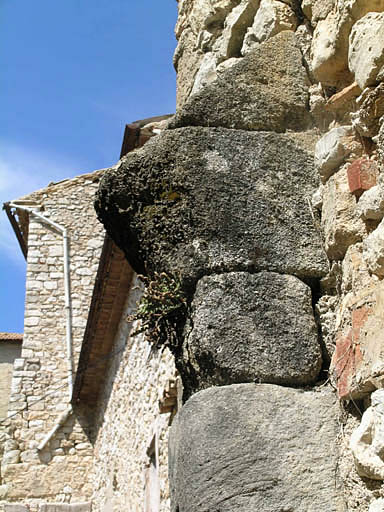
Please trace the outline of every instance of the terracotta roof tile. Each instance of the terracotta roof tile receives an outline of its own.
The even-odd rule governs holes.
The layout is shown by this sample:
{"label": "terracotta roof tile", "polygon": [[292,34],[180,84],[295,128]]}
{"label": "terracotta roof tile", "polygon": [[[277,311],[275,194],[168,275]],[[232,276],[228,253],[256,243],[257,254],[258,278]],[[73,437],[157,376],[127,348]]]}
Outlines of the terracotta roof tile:
{"label": "terracotta roof tile", "polygon": [[22,342],[23,340],[23,334],[18,333],[14,333],[0,332],[0,342],[5,341],[18,342]]}

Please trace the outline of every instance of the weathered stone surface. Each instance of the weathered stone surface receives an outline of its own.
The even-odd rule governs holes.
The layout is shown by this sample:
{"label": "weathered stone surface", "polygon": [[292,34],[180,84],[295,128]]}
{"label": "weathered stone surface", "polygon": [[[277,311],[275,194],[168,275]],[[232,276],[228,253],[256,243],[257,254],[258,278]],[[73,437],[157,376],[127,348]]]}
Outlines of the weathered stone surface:
{"label": "weathered stone surface", "polygon": [[142,148],[123,159],[116,171],[105,174],[96,199],[96,207],[100,218],[115,241],[125,252],[129,261],[139,273],[161,271],[180,273],[183,281],[194,285],[197,279],[206,274],[227,271],[268,270],[305,277],[321,277],[327,273],[327,262],[308,202],[316,186],[316,180],[311,155],[300,146],[305,143],[292,134],[259,133],[213,128],[192,127],[164,132]]}
{"label": "weathered stone surface", "polygon": [[380,119],[384,114],[384,83],[380,83],[378,87],[374,88],[366,88],[363,92],[357,99],[359,109],[351,115],[352,123],[353,127],[364,137],[373,137],[378,134],[380,127]]}
{"label": "weathered stone surface", "polygon": [[319,512],[334,512],[344,510],[337,478],[337,410],[334,395],[326,389],[316,392],[306,392],[265,384],[241,384],[209,389],[196,394],[182,408],[172,425],[170,437],[170,450],[171,512],[206,512],[210,511],[231,512],[268,512],[272,511]]}
{"label": "weathered stone surface", "polygon": [[365,220],[381,220],[384,216],[384,188],[380,185],[376,185],[370,189],[363,193],[363,194],[359,200],[357,208],[357,212],[360,217]]}
{"label": "weathered stone surface", "polygon": [[314,25],[320,20],[326,18],[333,8],[335,4],[335,0],[303,0],[301,6],[304,14]]}
{"label": "weathered stone surface", "polygon": [[350,447],[354,457],[356,468],[360,476],[376,480],[384,480],[384,459],[383,455],[384,449],[384,389],[379,389],[371,394],[371,405],[364,413],[360,425],[353,433],[350,440]]}
{"label": "weathered stone surface", "polygon": [[216,70],[217,68],[217,60],[216,56],[213,52],[209,52],[204,55],[202,60],[198,71],[195,78],[192,89],[191,94],[197,93],[207,85],[215,80],[217,76]]}
{"label": "weathered stone surface", "polygon": [[244,36],[248,28],[252,23],[261,0],[241,0],[232,10],[227,17],[224,24],[224,28],[221,37],[218,41],[216,52],[220,61],[228,59],[232,57],[240,57]]}
{"label": "weathered stone surface", "polygon": [[343,258],[349,246],[357,242],[361,241],[366,232],[366,228],[364,223],[358,216],[356,212],[356,198],[350,193],[346,169],[345,168],[332,175],[325,186],[323,196],[322,223],[325,235],[325,249],[330,260],[338,260]]}
{"label": "weathered stone surface", "polygon": [[348,37],[352,24],[352,20],[348,17],[343,17],[339,11],[331,11],[326,18],[319,21],[315,29],[312,42],[312,61],[311,65],[313,73],[316,79],[326,85],[335,85],[343,79],[348,69]]}
{"label": "weathered stone surface", "polygon": [[44,504],[40,506],[40,512],[91,512],[91,502],[87,502],[85,503],[72,503],[74,504],[56,503]]}
{"label": "weathered stone surface", "polygon": [[349,153],[349,149],[347,143],[347,138],[352,132],[352,128],[349,126],[341,126],[330,130],[316,143],[315,158],[315,164],[321,177],[323,182],[327,181],[329,177],[333,174],[344,161],[346,157]]}
{"label": "weathered stone surface", "polygon": [[298,21],[294,11],[291,6],[286,3],[274,0],[261,0],[259,9],[258,9],[252,25],[247,31],[246,35],[245,35],[241,52],[244,55],[249,52],[252,47],[256,44],[261,43],[279,33],[286,30],[290,30],[295,31],[298,25]]}
{"label": "weathered stone surface", "polygon": [[383,512],[384,508],[384,498],[380,498],[375,500],[370,504],[369,511],[370,512]]}
{"label": "weathered stone surface", "polygon": [[311,289],[296,277],[268,272],[253,274],[235,272],[205,277],[198,282],[192,304],[190,315],[190,322],[186,327],[186,335],[183,347],[183,363],[188,369],[185,373],[192,376],[192,382],[182,382],[186,388],[192,387],[194,391],[212,386],[246,382],[265,382],[297,386],[314,382],[320,370],[322,357],[311,302]]}
{"label": "weathered stone surface", "polygon": [[363,89],[368,86],[374,85],[377,82],[384,79],[384,13],[372,13],[366,15],[353,26],[350,36],[349,54],[348,58],[350,70],[354,73],[356,82]]}
{"label": "weathered stone surface", "polygon": [[315,310],[320,320],[323,349],[323,356],[327,363],[330,363],[335,347],[336,319],[336,311],[338,304],[339,298],[336,296],[323,295],[316,304]]}
{"label": "weathered stone surface", "polygon": [[363,254],[363,243],[356,243],[348,248],[342,263],[342,291],[344,294],[355,290],[361,290],[369,288],[372,278],[368,270]]}
{"label": "weathered stone surface", "polygon": [[180,107],[186,100],[190,94],[192,89],[195,77],[198,71],[203,58],[203,52],[200,50],[196,50],[196,35],[188,26],[182,33],[179,39],[178,45],[175,50],[173,61],[174,66],[177,73],[177,107]]}
{"label": "weathered stone surface", "polygon": [[194,81],[199,69],[205,52],[212,51],[214,44],[221,35],[223,30],[225,21],[228,15],[236,4],[233,0],[180,0],[178,3],[179,15],[175,30],[176,36],[178,40],[178,45],[175,52],[174,60],[174,64],[177,71],[177,103],[178,107],[183,104],[191,92]]}
{"label": "weathered stone surface", "polygon": [[190,98],[177,113],[169,127],[198,126],[215,126],[251,130],[271,130],[282,133],[285,129],[301,130],[306,129],[312,123],[309,112],[307,78],[300,51],[293,32],[284,31],[254,49],[232,66],[219,75],[215,81]]}
{"label": "weathered stone surface", "polygon": [[[333,2],[332,10],[329,2],[322,0],[313,2],[303,2],[303,11],[314,18],[315,24],[317,21],[312,44],[312,67],[315,77],[325,85],[336,85],[350,83],[351,76],[348,69],[348,54],[351,30],[356,21],[372,11],[382,12],[384,9],[384,3],[380,0],[344,0],[340,2]],[[325,12],[328,15],[323,19]],[[310,9],[308,3],[312,4]],[[351,65],[349,69],[352,70]]]}
{"label": "weathered stone surface", "polygon": [[26,506],[21,504],[5,504],[4,507],[4,512],[29,512],[30,508]]}
{"label": "weathered stone surface", "polygon": [[12,450],[6,452],[3,456],[2,461],[1,460],[2,465],[13,464],[17,464],[20,460],[20,450],[16,450],[12,449]]}
{"label": "weathered stone surface", "polygon": [[377,141],[378,154],[380,159],[380,163],[384,165],[384,120],[382,117],[381,122],[381,126],[379,132],[379,133],[376,139]]}
{"label": "weathered stone surface", "polygon": [[339,397],[346,400],[363,398],[376,388],[382,388],[384,383],[384,345],[382,339],[384,311],[384,291],[383,284],[374,276],[369,280],[365,280],[361,289],[355,289],[345,295],[341,302],[338,313],[338,321],[339,329],[336,342],[336,350],[331,365],[331,372],[338,390]]}
{"label": "weathered stone surface", "polygon": [[384,220],[382,220],[377,228],[371,233],[368,236],[363,243],[363,252],[364,258],[370,271],[371,272],[381,278],[384,277]]}

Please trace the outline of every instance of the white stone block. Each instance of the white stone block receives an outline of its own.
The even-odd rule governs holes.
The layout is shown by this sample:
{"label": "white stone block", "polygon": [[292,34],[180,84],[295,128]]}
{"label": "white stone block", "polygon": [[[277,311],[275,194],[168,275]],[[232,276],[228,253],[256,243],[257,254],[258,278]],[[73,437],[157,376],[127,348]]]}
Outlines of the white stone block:
{"label": "white stone block", "polygon": [[24,368],[25,360],[24,358],[16,358],[14,361],[14,370],[22,370]]}
{"label": "white stone block", "polygon": [[360,426],[353,432],[350,441],[350,448],[353,454],[357,471],[360,476],[376,480],[384,480],[384,461],[383,457],[384,443],[384,389],[379,389],[372,393],[371,398],[371,405],[363,414]]}
{"label": "white stone block", "polygon": [[214,52],[207,52],[204,56],[197,73],[195,77],[195,80],[192,88],[191,95],[196,93],[215,80],[217,75],[216,73],[217,63],[216,56]]}
{"label": "white stone block", "polygon": [[250,51],[255,45],[263,42],[284,30],[290,30],[295,31],[299,22],[292,8],[287,3],[274,0],[261,0],[260,5],[257,11],[252,25],[248,30],[245,36],[241,52],[243,56]]}
{"label": "white stone block", "polygon": [[376,185],[370,189],[363,193],[363,194],[359,200],[357,207],[357,212],[360,217],[365,220],[381,220],[384,216],[384,188],[380,185]]}
{"label": "white stone block", "polygon": [[349,39],[349,51],[348,60],[350,70],[354,73],[356,81],[361,89],[374,84],[381,80],[384,80],[384,13],[378,13],[370,12],[354,24]]}
{"label": "white stone block", "polygon": [[52,290],[57,289],[58,286],[57,281],[51,280],[49,281],[45,281],[44,284],[44,288],[48,290]]}
{"label": "white stone block", "polygon": [[16,464],[19,463],[20,459],[20,450],[12,450],[8,452],[6,452],[3,456],[2,461],[2,465],[12,464]]}
{"label": "white stone block", "polygon": [[352,133],[352,126],[342,126],[331,130],[327,133],[317,142],[315,150],[315,164],[319,172],[323,182],[327,181],[330,176],[336,171],[343,162],[348,152],[345,142],[345,138]]}
{"label": "white stone block", "polygon": [[382,220],[377,228],[364,240],[363,245],[363,256],[368,268],[371,272],[379,277],[384,277],[384,220]]}
{"label": "white stone block", "polygon": [[384,498],[381,498],[377,499],[370,503],[369,512],[384,512]]}
{"label": "white stone block", "polygon": [[63,256],[63,248],[61,245],[55,246],[57,245],[49,247],[49,257],[59,257]]}
{"label": "white stone block", "polygon": [[26,317],[24,321],[24,325],[27,327],[33,327],[38,325],[40,321],[40,319],[41,318],[32,316],[30,317]]}

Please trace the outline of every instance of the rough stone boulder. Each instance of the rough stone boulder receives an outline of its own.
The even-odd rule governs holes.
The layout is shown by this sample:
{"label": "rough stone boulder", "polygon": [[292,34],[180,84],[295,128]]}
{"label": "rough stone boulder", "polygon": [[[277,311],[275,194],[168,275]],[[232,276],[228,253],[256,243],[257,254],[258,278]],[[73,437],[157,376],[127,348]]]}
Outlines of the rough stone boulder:
{"label": "rough stone boulder", "polygon": [[284,31],[253,49],[243,58],[221,73],[216,80],[189,98],[185,104],[177,113],[169,127],[198,126],[217,126],[248,130],[269,130],[280,132],[290,129],[299,131],[307,129],[312,123],[309,111],[308,81],[305,69],[302,63],[302,56],[293,32]]}
{"label": "rough stone boulder", "polygon": [[309,204],[309,199],[317,185],[316,173],[313,166],[313,155],[301,147],[294,135],[244,131],[213,128],[192,127],[175,130],[168,130],[147,143],[143,148],[128,155],[115,170],[106,173],[101,182],[95,204],[99,217],[114,240],[124,251],[133,268],[140,273],[166,272],[180,275],[183,283],[193,286],[202,275],[227,271],[248,271],[269,270],[305,278],[319,278],[327,273],[327,263]]}
{"label": "rough stone boulder", "polygon": [[327,390],[305,392],[267,384],[240,384],[208,389],[195,394],[184,406],[175,419],[171,429],[169,451],[169,464],[171,488],[171,512],[269,512],[273,511],[316,512],[340,512],[344,509],[338,482],[337,459],[337,438],[338,430],[336,401],[333,394]]}
{"label": "rough stone boulder", "polygon": [[189,369],[182,374],[195,376],[196,382],[183,383],[195,387],[194,391],[212,386],[245,382],[265,382],[297,386],[314,382],[321,368],[321,354],[311,302],[311,289],[296,277],[268,272],[253,274],[236,272],[204,277],[198,282],[192,305],[183,348],[184,364]]}
{"label": "rough stone boulder", "polygon": [[384,13],[376,13],[370,12],[356,23],[353,27],[350,37],[349,58],[349,67],[354,74],[356,81],[362,90],[369,86],[374,85],[378,82],[384,79]]}

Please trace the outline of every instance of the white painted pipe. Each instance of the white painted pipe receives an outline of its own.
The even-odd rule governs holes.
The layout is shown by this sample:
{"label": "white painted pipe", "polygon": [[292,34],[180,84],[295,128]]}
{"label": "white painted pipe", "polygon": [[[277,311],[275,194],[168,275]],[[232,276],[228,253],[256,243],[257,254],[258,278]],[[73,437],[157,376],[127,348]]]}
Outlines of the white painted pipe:
{"label": "white painted pipe", "polygon": [[72,413],[72,408],[70,405],[62,414],[58,420],[55,425],[51,430],[44,438],[40,443],[37,448],[39,451],[43,450],[59,429],[66,422],[68,418]]}
{"label": "white painted pipe", "polygon": [[73,353],[72,330],[72,306],[70,292],[70,280],[69,257],[69,242],[66,228],[62,226],[34,210],[21,204],[17,204],[17,201],[9,203],[9,206],[15,208],[25,211],[50,225],[60,232],[63,238],[63,250],[64,282],[65,305],[66,317],[66,345],[67,357],[68,387],[69,401],[71,401],[73,389]]}

